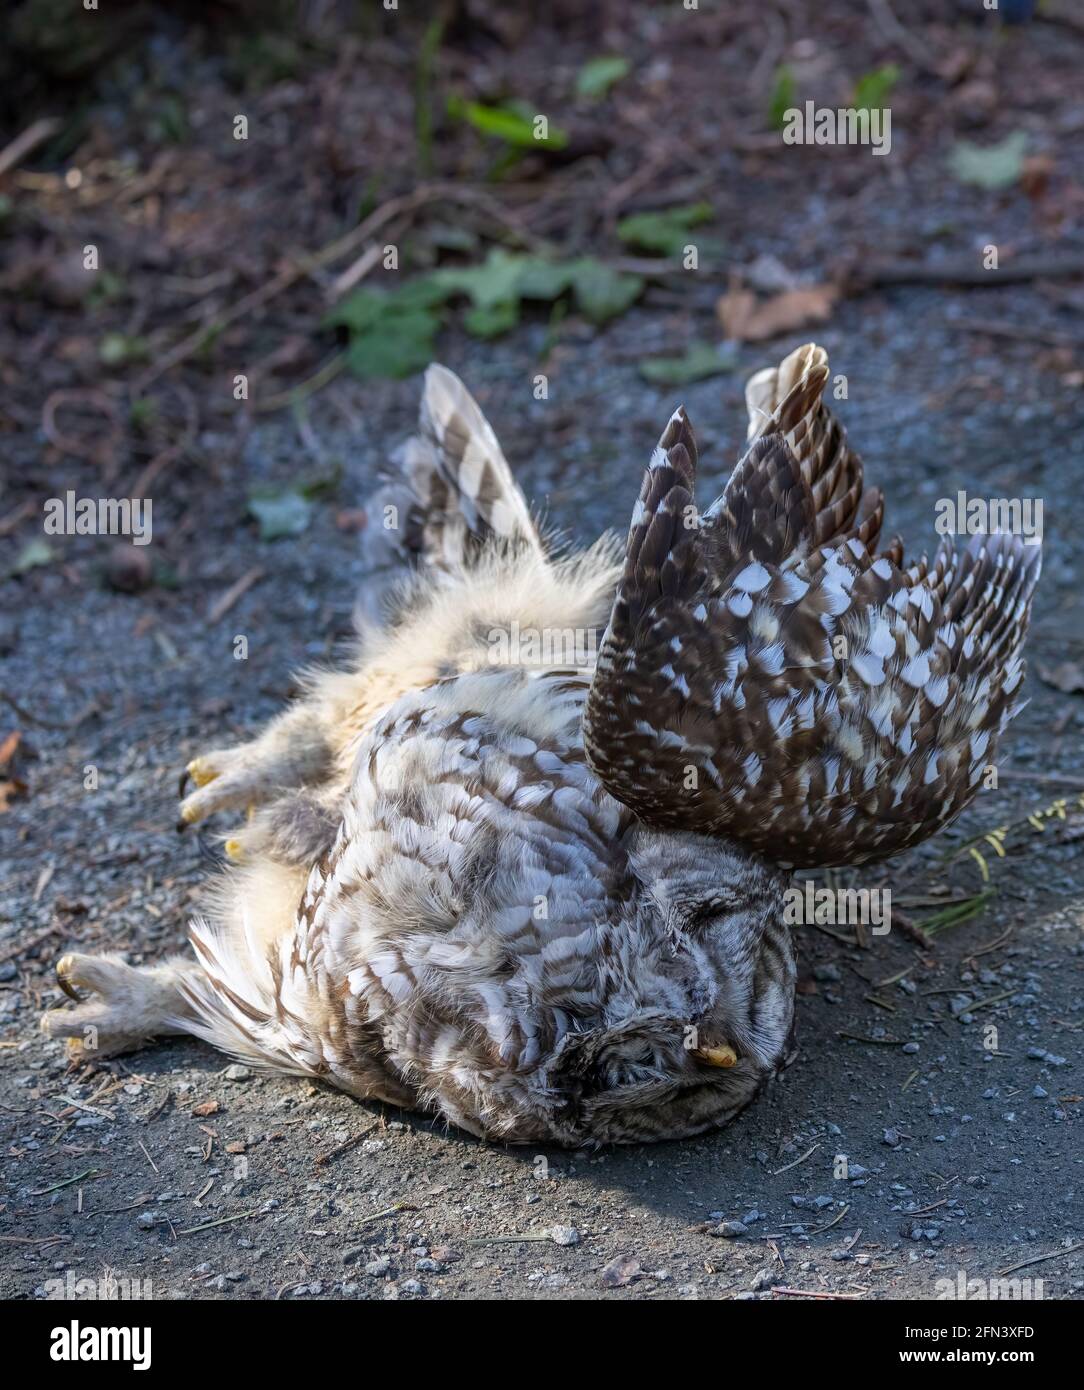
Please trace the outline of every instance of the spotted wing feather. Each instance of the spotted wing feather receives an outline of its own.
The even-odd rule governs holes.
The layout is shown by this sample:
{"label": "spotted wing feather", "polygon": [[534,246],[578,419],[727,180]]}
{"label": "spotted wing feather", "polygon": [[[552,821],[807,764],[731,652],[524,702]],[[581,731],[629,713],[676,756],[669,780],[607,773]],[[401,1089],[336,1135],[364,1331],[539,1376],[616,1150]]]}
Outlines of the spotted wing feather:
{"label": "spotted wing feather", "polygon": [[[902,569],[895,553],[875,554],[879,509],[849,502],[835,511],[833,539],[823,541],[827,512],[840,500],[840,480],[818,499],[817,480],[837,466],[849,498],[861,497],[861,464],[839,444],[833,425],[807,409],[809,373],[773,412],[787,429],[757,436],[718,502],[691,527],[696,450],[684,411],[671,419],[648,471],[630,530],[625,567],[585,712],[585,745],[591,764],[612,793],[651,825],[736,837],[783,864],[853,863],[894,853],[924,839],[953,818],[972,798],[1017,702],[1023,671],[1021,651],[1039,565],[1039,550],[1007,535],[975,536],[961,555],[944,545],[933,560]],[[815,424],[791,447],[797,411]]]}

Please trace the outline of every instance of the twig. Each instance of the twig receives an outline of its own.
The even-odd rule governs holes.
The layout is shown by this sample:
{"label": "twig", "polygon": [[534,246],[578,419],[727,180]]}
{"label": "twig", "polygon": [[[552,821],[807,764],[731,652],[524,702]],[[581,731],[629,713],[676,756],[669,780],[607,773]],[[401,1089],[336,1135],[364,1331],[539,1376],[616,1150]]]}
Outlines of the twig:
{"label": "twig", "polygon": [[179,1236],[191,1234],[233,1223],[256,1215],[258,1211],[254,1209],[236,1215],[205,1223],[189,1228],[175,1231],[175,1235]]}
{"label": "twig", "polygon": [[488,1237],[468,1238],[462,1242],[467,1245],[501,1243],[523,1243],[550,1242],[552,1238],[548,1232],[505,1235]]}
{"label": "twig", "polygon": [[33,937],[14,946],[0,956],[0,963],[5,963],[32,949],[46,939],[60,931],[60,924],[54,924],[38,933]]}
{"label": "twig", "polygon": [[167,1090],[158,1104],[145,1118],[144,1123],[147,1124],[156,1119],[173,1099],[173,1091]]}
{"label": "twig", "polygon": [[832,1228],[841,1222],[847,1214],[850,1208],[850,1204],[846,1204],[838,1215],[830,1222],[823,1226],[816,1228],[807,1234],[814,1235],[820,1234]]}
{"label": "twig", "polygon": [[318,1167],[322,1166],[333,1159],[348,1151],[379,1126],[379,1121],[374,1121],[370,1125],[336,1147],[324,1153],[317,1156],[315,1162]]}
{"label": "twig", "polygon": [[827,1300],[856,1301],[862,1297],[858,1294],[849,1294],[821,1291],[812,1291],[772,1285],[771,1292],[777,1294]]}
{"label": "twig", "polygon": [[1009,997],[1018,991],[1014,989],[1010,989],[969,1006],[964,1012],[973,1013],[981,1009],[1001,1001]]}
{"label": "twig", "polygon": [[114,1113],[80,1101],[64,1094],[61,1099],[68,1105],[91,1114],[111,1120],[115,1119]]}
{"label": "twig", "polygon": [[908,1216],[915,1216],[925,1214],[938,1208],[946,1204],[948,1200],[947,1197],[920,1209],[904,1213]]}
{"label": "twig", "polygon": [[1003,322],[981,319],[955,319],[950,321],[951,327],[968,332],[1018,341],[1037,342],[1056,347],[1079,347],[1084,341],[1081,337],[1063,333],[1035,325]]}
{"label": "twig", "polygon": [[395,1204],[378,1212],[369,1215],[360,1219],[356,1224],[361,1225],[387,1216],[406,1211],[417,1211],[419,1207],[404,1202]]}
{"label": "twig", "polygon": [[149,385],[200,350],[208,340],[250,313],[263,307],[306,275],[341,258],[394,218],[409,212],[447,192],[443,187],[423,186],[411,194],[391,199],[377,209],[359,225],[311,255],[301,257],[264,284],[240,299],[213,320],[186,337],[140,378],[133,389],[135,394],[141,394]]}
{"label": "twig", "polygon": [[0,1243],[35,1245],[43,1246],[56,1243],[70,1241],[73,1237],[66,1235],[53,1235],[53,1236],[37,1238],[10,1236],[0,1236]]}
{"label": "twig", "polygon": [[875,21],[887,38],[896,42],[923,71],[940,77],[940,73],[926,46],[901,24],[891,7],[889,0],[869,0],[869,9]]}
{"label": "twig", "polygon": [[854,293],[873,288],[903,285],[958,285],[975,287],[994,288],[1011,283],[1022,283],[1039,279],[1072,278],[1084,275],[1084,255],[1053,255],[1048,257],[1022,258],[992,271],[975,264],[975,260],[948,260],[933,263],[902,260],[876,262],[860,267],[848,267],[845,277],[847,292]]}
{"label": "twig", "polygon": [[876,1038],[859,1035],[846,1031],[838,1031],[836,1035],[842,1038],[870,1044],[897,1046],[901,1045],[900,1040],[887,1038]]}
{"label": "twig", "polygon": [[[88,388],[57,388],[47,398],[42,409],[42,430],[48,440],[61,452],[89,460],[102,470],[104,481],[110,481],[117,468],[112,454],[123,433],[117,409],[103,392]],[[63,404],[89,404],[100,410],[108,419],[108,427],[104,439],[96,444],[89,444],[60,430],[56,420],[56,411]]]}
{"label": "twig", "polygon": [[42,1190],[32,1191],[27,1195],[36,1197],[50,1194],[73,1184],[103,1175],[101,1170],[90,1168],[68,1179]]}
{"label": "twig", "polygon": [[39,727],[56,730],[68,730],[75,729],[97,710],[98,705],[92,700],[81,713],[66,721],[48,720],[32,713],[19,704],[8,691],[0,689],[0,699],[7,703],[20,718]]}
{"label": "twig", "polygon": [[184,387],[177,387],[178,392],[181,396],[185,414],[185,427],[181,436],[151,459],[140,473],[131,489],[131,495],[136,498],[145,496],[151,485],[163,470],[184,454],[197,435],[199,420],[198,412],[193,397]]}
{"label": "twig", "polygon": [[375,244],[366,249],[352,264],[333,281],[327,292],[326,298],[330,304],[336,303],[360,282],[381,259],[384,250]]}
{"label": "twig", "polygon": [[32,499],[27,499],[0,520],[0,537],[4,537],[12,533],[21,525],[23,521],[37,511],[37,503]]}
{"label": "twig", "polygon": [[27,157],[35,148],[53,135],[61,126],[60,119],[53,117],[43,117],[34,122],[8,144],[0,153],[0,178]]}
{"label": "twig", "polygon": [[772,1176],[777,1176],[797,1166],[805,1161],[819,1148],[819,1144],[814,1144],[808,1151],[799,1158],[786,1165],[782,1168],[774,1172]]}
{"label": "twig", "polygon": [[1080,775],[1075,777],[1045,772],[1013,769],[1000,771],[998,777],[1009,780],[1017,780],[1036,781],[1044,784],[1064,787],[1074,790],[1079,790],[1084,780]]}
{"label": "twig", "polygon": [[1029,1266],[1065,1255],[1070,1254],[1084,1247],[1084,1240],[1059,1250],[1055,1251],[1030,1259],[998,1272],[998,1277],[1002,1277]]}
{"label": "twig", "polygon": [[254,566],[243,575],[221,595],[209,611],[206,621],[209,626],[217,624],[235,605],[244,594],[265,577],[266,571],[260,566]]}
{"label": "twig", "polygon": [[311,377],[295,386],[252,404],[253,411],[257,413],[266,413],[296,404],[314,394],[335,379],[346,366],[349,354],[344,350],[331,356]]}

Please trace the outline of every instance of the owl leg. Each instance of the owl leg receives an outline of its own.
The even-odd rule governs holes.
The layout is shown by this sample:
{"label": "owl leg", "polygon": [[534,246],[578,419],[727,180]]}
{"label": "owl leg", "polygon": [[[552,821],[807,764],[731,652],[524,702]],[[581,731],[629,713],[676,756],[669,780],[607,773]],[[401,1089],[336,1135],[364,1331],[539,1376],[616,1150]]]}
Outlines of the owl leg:
{"label": "owl leg", "polygon": [[287,790],[322,781],[331,771],[332,753],[319,702],[310,700],[298,705],[273,721],[258,738],[232,749],[217,749],[191,760],[186,769],[198,788],[181,801],[180,815],[181,825],[195,824],[218,810],[260,806]]}
{"label": "owl leg", "polygon": [[[185,1032],[184,1021],[192,1013],[181,992],[181,983],[199,973],[198,963],[190,957],[177,956],[154,966],[132,967],[116,954],[94,956],[71,953],[61,956],[56,965],[57,985],[76,1003],[74,1008],[49,1010],[40,1017],[41,1029],[50,1040],[64,1038],[71,1061],[93,1060],[136,1049],[155,1036]],[[83,999],[78,991],[86,990],[89,997]]]}
{"label": "owl leg", "polygon": [[226,853],[232,860],[250,862],[260,855],[280,865],[309,869],[333,844],[341,821],[340,796],[325,789],[318,795],[302,790],[281,796],[252,814],[245,825],[237,829],[225,843]]}

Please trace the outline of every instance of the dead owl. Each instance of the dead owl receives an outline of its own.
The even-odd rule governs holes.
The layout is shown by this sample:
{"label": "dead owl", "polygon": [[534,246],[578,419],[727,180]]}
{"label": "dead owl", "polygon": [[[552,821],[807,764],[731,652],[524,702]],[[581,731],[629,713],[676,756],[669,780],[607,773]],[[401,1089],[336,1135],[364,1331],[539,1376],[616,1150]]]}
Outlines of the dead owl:
{"label": "dead owl", "polygon": [[78,1006],[44,1015],[45,1033],[111,1054],[162,1033],[192,1033],[251,1063],[325,1079],[356,1096],[435,1112],[476,1135],[513,1142],[631,1142],[688,1136],[728,1122],[790,1056],[796,967],[781,905],[791,865],[854,864],[916,844],[952,819],[972,798],[1020,695],[1023,645],[1039,549],[998,533],[905,567],[899,541],[877,550],[884,504],[821,398],[829,374],[825,351],[808,344],[748,382],[750,446],[720,497],[703,513],[694,504],[696,446],[683,409],[673,415],[649,464],[623,554],[609,539],[564,559],[547,551],[488,422],[455,375],[436,365],[427,372],[418,433],[397,454],[397,475],[371,507],[358,656],[345,672],[312,676],[306,697],[249,744],[197,757],[189,769],[199,788],[181,804],[187,823],[226,808],[254,807],[206,915],[190,925],[191,954],[136,970],[115,957],[64,956],[56,971]]}

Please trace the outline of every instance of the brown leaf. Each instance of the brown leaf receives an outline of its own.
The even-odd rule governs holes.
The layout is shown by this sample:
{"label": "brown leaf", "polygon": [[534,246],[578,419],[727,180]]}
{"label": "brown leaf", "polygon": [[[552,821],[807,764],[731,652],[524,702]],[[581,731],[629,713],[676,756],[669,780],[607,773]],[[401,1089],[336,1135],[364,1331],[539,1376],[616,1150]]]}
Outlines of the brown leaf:
{"label": "brown leaf", "polygon": [[26,783],[17,778],[0,780],[0,813],[6,812],[11,808],[11,804],[15,798],[26,794],[28,788]]}
{"label": "brown leaf", "polygon": [[1027,196],[1033,200],[1037,200],[1045,194],[1054,165],[1054,161],[1050,155],[1034,155],[1024,159],[1020,182]]}
{"label": "brown leaf", "polygon": [[837,286],[830,284],[803,286],[763,299],[739,284],[732,284],[727,293],[717,301],[716,311],[727,338],[738,341],[764,341],[828,319],[838,296]]}
{"label": "brown leaf", "polygon": [[4,737],[0,743],[0,770],[6,771],[13,760],[22,738],[21,730],[15,729]]}
{"label": "brown leaf", "polygon": [[348,533],[357,533],[365,529],[367,522],[367,512],[363,509],[356,508],[352,509],[344,509],[337,512],[335,519],[335,523],[338,530]]}
{"label": "brown leaf", "polygon": [[618,1256],[609,1262],[600,1272],[600,1281],[603,1287],[608,1288],[625,1287],[644,1274],[641,1263],[634,1257],[628,1256]]}
{"label": "brown leaf", "polygon": [[193,1107],[191,1114],[198,1117],[205,1117],[213,1115],[219,1112],[220,1106],[219,1101],[211,1099],[200,1103]]}
{"label": "brown leaf", "polygon": [[1047,684],[1064,693],[1084,692],[1084,668],[1078,662],[1064,661],[1053,667],[1037,664],[1037,670],[1040,678]]}

